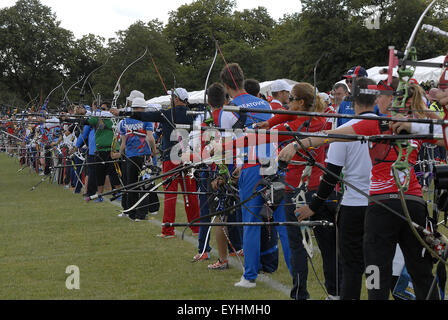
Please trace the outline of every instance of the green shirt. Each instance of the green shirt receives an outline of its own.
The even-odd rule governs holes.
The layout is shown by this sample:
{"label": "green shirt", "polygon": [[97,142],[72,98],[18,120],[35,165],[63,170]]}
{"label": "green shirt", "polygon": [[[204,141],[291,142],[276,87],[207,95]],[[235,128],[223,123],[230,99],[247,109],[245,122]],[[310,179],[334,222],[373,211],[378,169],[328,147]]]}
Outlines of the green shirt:
{"label": "green shirt", "polygon": [[107,119],[101,119],[94,117],[88,120],[88,124],[95,129],[95,142],[97,151],[111,151],[111,146],[114,135],[112,128],[113,124],[111,120]]}

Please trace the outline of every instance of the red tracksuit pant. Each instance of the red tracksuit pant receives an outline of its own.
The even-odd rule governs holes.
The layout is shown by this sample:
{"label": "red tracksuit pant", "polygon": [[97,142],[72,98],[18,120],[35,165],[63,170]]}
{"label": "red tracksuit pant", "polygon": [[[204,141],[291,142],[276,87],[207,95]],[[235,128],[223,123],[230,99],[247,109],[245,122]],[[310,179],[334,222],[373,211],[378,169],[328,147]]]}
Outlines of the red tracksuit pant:
{"label": "red tracksuit pant", "polygon": [[[183,192],[197,192],[197,188],[196,181],[185,174],[183,179],[181,175],[173,180],[168,186],[164,185],[164,191],[177,192],[179,183]],[[165,194],[164,203],[164,212],[163,223],[175,223],[176,211],[177,194]],[[197,195],[187,194],[189,195],[183,195],[187,217],[189,222],[194,219],[199,218],[200,214],[198,199]],[[179,166],[169,161],[163,161],[163,174],[178,167]],[[162,233],[168,235],[174,235],[174,227],[162,227]],[[199,233],[199,227],[190,227],[193,233]],[[188,198],[188,204],[186,203]]]}

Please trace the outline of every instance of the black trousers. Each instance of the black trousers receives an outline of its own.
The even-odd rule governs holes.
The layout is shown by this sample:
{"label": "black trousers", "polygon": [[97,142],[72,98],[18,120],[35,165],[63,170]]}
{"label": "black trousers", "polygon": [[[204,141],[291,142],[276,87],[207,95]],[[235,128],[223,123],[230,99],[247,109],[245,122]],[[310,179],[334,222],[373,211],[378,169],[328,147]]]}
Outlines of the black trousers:
{"label": "black trousers", "polygon": [[91,196],[96,194],[97,190],[96,166],[96,165],[90,163],[95,163],[96,159],[95,155],[88,155],[87,158],[87,173],[88,177],[87,190],[87,196]]}
{"label": "black trousers", "polygon": [[[302,236],[300,226],[287,226],[288,238],[290,249],[291,275],[292,273],[293,286],[290,293],[290,297],[295,300],[307,300],[310,296],[307,290],[308,266],[308,256],[302,242]],[[285,207],[284,205],[285,220],[296,222],[297,220],[295,214],[296,206],[293,202],[294,192],[286,192],[284,198]]]}
{"label": "black trousers", "polygon": [[341,300],[360,300],[362,284],[362,278],[365,270],[363,248],[364,229],[365,215],[367,206],[347,206],[341,205],[338,215],[338,230],[339,250],[342,270],[341,293]]}
{"label": "black trousers", "polygon": [[[145,158],[144,156],[128,157],[124,163],[124,169],[123,182],[125,186],[139,181],[139,176],[144,164]],[[158,197],[156,193],[150,193],[136,208],[128,213],[130,218],[135,219],[144,219],[147,215],[148,212],[158,212],[160,205]],[[122,205],[125,210],[130,208],[147,193],[131,192],[124,192],[122,196]],[[150,190],[155,185],[153,183],[146,188],[140,187],[133,190]]]}
{"label": "black trousers", "polygon": [[[313,229],[317,244],[321,252],[323,271],[325,279],[324,283],[328,294],[336,296],[340,294],[341,281],[342,275],[342,268],[340,259],[337,259],[336,236],[336,228],[332,227],[326,227],[318,226]],[[326,220],[330,222],[335,223],[336,212],[337,208],[337,196],[335,192],[330,195],[329,200],[335,200],[332,202],[327,202],[319,208],[319,209],[311,218],[312,221],[319,220]],[[317,191],[311,191],[306,193],[306,202],[311,202],[312,195]]]}
{"label": "black trousers", "polygon": [[96,178],[98,186],[104,186],[105,182],[106,175],[110,176],[109,177],[110,181],[112,187],[120,185],[118,174],[116,171],[113,163],[110,163],[112,160],[110,153],[110,151],[97,151],[95,161],[98,162],[109,162],[104,164],[98,163],[96,165]]}
{"label": "black trousers", "polygon": [[[423,247],[412,232],[408,222],[400,218],[381,206],[371,203],[367,209],[365,220],[364,251],[365,263],[366,269],[372,266],[379,268],[379,287],[372,286],[368,291],[369,300],[388,300],[392,281],[392,262],[395,254],[396,244],[398,243],[402,249],[407,269],[411,277],[414,287],[416,298],[417,300],[425,299],[429,291],[433,278],[432,272],[433,264],[432,257],[426,252],[422,258],[422,253]],[[407,199],[406,203],[411,217],[414,222],[425,227],[427,212],[426,206],[421,202]],[[396,211],[404,215],[401,203],[399,199],[391,199],[382,202]],[[439,300],[439,295],[435,288],[429,299]],[[372,274],[366,274],[367,277]]]}

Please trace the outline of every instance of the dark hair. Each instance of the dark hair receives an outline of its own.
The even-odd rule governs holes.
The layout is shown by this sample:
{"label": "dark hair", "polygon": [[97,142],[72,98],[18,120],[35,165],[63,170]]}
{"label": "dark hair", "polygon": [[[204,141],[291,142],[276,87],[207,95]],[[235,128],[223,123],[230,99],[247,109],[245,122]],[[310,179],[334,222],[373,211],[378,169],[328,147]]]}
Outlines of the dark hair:
{"label": "dark hair", "polygon": [[100,105],[97,107],[103,107],[101,106],[106,105],[107,110],[108,110],[112,107],[111,106],[112,101],[109,99],[105,99],[103,100],[102,100]]}
{"label": "dark hair", "polygon": [[223,85],[219,83],[214,83],[207,88],[208,102],[212,107],[216,108],[220,108],[224,105],[226,94],[226,93],[225,89]]}
{"label": "dark hair", "polygon": [[254,79],[248,79],[244,81],[244,88],[248,94],[255,96],[259,96],[258,95],[260,91],[260,86],[259,81],[258,81]]}
{"label": "dark hair", "polygon": [[[362,106],[369,107],[374,106],[376,102],[377,96],[372,94],[359,94],[355,99],[355,103]],[[373,80],[369,78],[364,77],[358,78],[356,82],[357,86],[361,89],[368,89],[369,84],[370,85],[376,85],[377,83]]]}
{"label": "dark hair", "polygon": [[243,88],[244,82],[244,74],[241,68],[238,63],[231,63],[231,64],[224,66],[220,74],[220,78],[224,85],[226,85],[232,89],[234,90],[238,90]]}

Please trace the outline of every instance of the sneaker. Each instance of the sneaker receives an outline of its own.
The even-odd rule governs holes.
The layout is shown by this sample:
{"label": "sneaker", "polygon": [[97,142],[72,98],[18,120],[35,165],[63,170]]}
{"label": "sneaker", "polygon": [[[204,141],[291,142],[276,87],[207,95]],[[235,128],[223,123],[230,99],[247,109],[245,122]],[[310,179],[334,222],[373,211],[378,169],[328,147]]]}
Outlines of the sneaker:
{"label": "sneaker", "polygon": [[121,213],[117,215],[118,217],[123,218],[127,218],[128,216],[129,215],[125,213]]}
{"label": "sneaker", "polygon": [[156,212],[152,212],[149,214],[153,215],[157,215],[159,213],[157,210]]}
{"label": "sneaker", "polygon": [[199,253],[194,256],[192,260],[192,262],[197,262],[207,260],[209,260],[209,253],[207,252],[202,253],[204,254]]}
{"label": "sneaker", "polygon": [[229,267],[228,260],[224,260],[222,263],[220,259],[218,259],[218,261],[216,263],[208,265],[208,269],[215,270],[221,270],[228,269]]}
{"label": "sneaker", "polygon": [[328,297],[324,300],[340,300],[340,296],[338,296],[328,295]]}
{"label": "sneaker", "polygon": [[103,197],[99,197],[92,202],[96,203],[100,203],[104,201]]}
{"label": "sneaker", "polygon": [[70,187],[70,185],[65,185],[64,187],[65,189],[69,189]]}
{"label": "sneaker", "polygon": [[244,278],[244,275],[243,275],[240,280],[240,281],[234,284],[235,287],[252,288],[256,287],[256,283],[254,279],[252,280],[248,280]]}
{"label": "sneaker", "polygon": [[229,256],[235,257],[237,255],[241,257],[244,257],[244,253],[242,248],[241,250],[237,251],[236,253],[232,251],[233,252],[229,253]]}
{"label": "sneaker", "polygon": [[161,238],[166,239],[174,238],[177,236],[173,235],[168,235],[161,233],[163,234],[159,234],[155,236]]}

